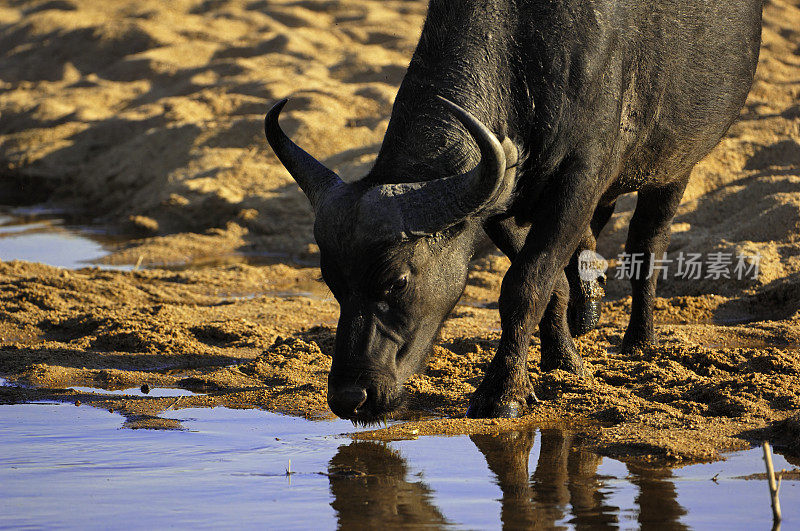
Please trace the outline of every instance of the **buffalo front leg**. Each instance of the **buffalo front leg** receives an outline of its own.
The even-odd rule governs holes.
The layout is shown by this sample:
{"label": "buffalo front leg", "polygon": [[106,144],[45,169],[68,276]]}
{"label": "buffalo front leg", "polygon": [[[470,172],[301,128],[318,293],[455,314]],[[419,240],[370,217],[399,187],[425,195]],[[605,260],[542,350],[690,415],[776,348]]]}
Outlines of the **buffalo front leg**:
{"label": "buffalo front leg", "polygon": [[670,227],[684,191],[689,175],[685,178],[661,187],[645,189],[638,192],[637,203],[629,228],[626,249],[630,262],[626,269],[629,274],[632,288],[632,306],[629,324],[623,339],[623,349],[641,348],[655,343],[653,320],[653,310],[657,281],[661,271],[654,267],[654,260],[661,260],[669,242]]}
{"label": "buffalo front leg", "polygon": [[527,372],[527,355],[532,331],[539,323],[547,307],[556,282],[563,278],[563,269],[587,229],[597,201],[595,183],[578,183],[565,176],[561,189],[551,191],[553,196],[536,204],[531,216],[531,225],[537,229],[528,234],[523,246],[517,254],[503,280],[499,302],[502,331],[500,343],[483,380],[471,398],[468,416],[476,418],[517,416],[521,408],[535,397]]}
{"label": "buffalo front leg", "polygon": [[[568,287],[568,304],[563,309],[567,316],[568,325],[567,334],[576,337],[583,335],[596,327],[601,316],[602,298],[604,294],[605,274],[592,279],[582,279],[579,270],[579,260],[581,253],[587,250],[594,252],[596,248],[596,239],[609,220],[615,209],[615,201],[605,205],[599,205],[595,211],[589,228],[573,254],[565,270]],[[513,261],[522,247],[530,229],[529,225],[518,225],[512,217],[490,219],[485,226],[486,232],[501,251]],[[550,328],[554,331],[551,335],[556,345],[573,345],[555,333],[556,323],[560,322],[560,315],[552,315]],[[552,300],[543,319],[548,319],[551,309],[561,311],[561,300]],[[564,351],[566,357],[570,357],[568,348]],[[560,293],[553,293],[556,299],[560,298]],[[551,347],[550,352],[558,352]]]}
{"label": "buffalo front leg", "polygon": [[[578,353],[571,336],[567,318],[567,308],[570,297],[570,287],[565,273],[560,273],[556,282],[548,305],[539,325],[541,345],[541,370],[546,371],[561,369],[583,377],[586,373],[583,363]],[[513,218],[497,218],[487,221],[485,228],[486,232],[501,251],[513,261],[524,245],[531,227],[525,225],[518,225]],[[537,401],[532,392],[530,396],[526,397],[527,402]]]}

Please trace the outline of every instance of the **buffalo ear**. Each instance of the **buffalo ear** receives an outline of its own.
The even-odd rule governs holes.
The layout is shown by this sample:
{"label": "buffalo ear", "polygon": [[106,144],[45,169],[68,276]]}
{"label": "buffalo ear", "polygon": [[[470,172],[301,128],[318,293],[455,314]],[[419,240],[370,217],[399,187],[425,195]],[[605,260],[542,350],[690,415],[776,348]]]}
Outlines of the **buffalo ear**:
{"label": "buffalo ear", "polygon": [[505,137],[501,143],[506,157],[506,170],[502,186],[494,198],[491,206],[496,209],[505,209],[510,203],[516,182],[517,168],[520,156],[518,147],[509,137]]}
{"label": "buffalo ear", "polygon": [[505,185],[508,154],[516,161],[516,147],[509,141],[502,144],[486,126],[468,111],[441,96],[437,96],[438,100],[455,116],[472,136],[481,153],[480,161],[476,167],[466,173],[423,182],[380,185],[364,195],[364,200],[379,207],[381,211],[390,213],[389,219],[398,225],[393,230],[405,237],[434,234],[457,224],[493,206],[499,197],[510,187]]}
{"label": "buffalo ear", "polygon": [[336,188],[346,185],[336,174],[298,146],[285,135],[278,122],[278,116],[289,99],[282,99],[273,105],[265,117],[265,133],[268,142],[281,162],[298,184],[310,201],[315,213],[327,196]]}
{"label": "buffalo ear", "polygon": [[519,152],[517,147],[515,143],[508,137],[504,137],[501,143],[505,154],[506,160],[506,169],[516,167],[519,159]]}

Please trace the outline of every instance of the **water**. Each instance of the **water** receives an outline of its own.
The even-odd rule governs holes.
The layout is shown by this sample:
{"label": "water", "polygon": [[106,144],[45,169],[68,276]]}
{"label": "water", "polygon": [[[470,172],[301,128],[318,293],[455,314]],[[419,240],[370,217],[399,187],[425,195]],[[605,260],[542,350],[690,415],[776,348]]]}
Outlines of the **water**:
{"label": "water", "polygon": [[[359,528],[413,526],[493,529],[501,527],[574,528],[683,528],[766,529],[772,525],[766,483],[735,478],[764,470],[759,449],[730,455],[727,462],[690,466],[675,470],[632,466],[579,449],[573,435],[559,430],[537,430],[493,436],[430,437],[386,443],[355,441],[337,435],[353,429],[347,421],[313,422],[257,410],[189,409],[167,412],[163,415],[180,421],[185,431],[121,430],[121,416],[86,406],[47,403],[0,406],[0,527],[133,528],[191,527],[213,528]],[[800,482],[785,480],[781,491],[785,530],[800,526]],[[780,456],[776,456],[776,468],[793,468]]]}
{"label": "water", "polygon": [[[152,388],[148,388],[147,392],[141,387],[136,387],[114,390],[99,388],[79,386],[70,386],[74,391],[82,393],[88,393],[114,395],[137,396],[145,397],[144,396],[157,398],[164,397],[182,397],[195,396],[198,394],[182,388],[162,388],[156,387]],[[3,381],[0,381],[1,386]]]}
{"label": "water", "polygon": [[[61,211],[36,207],[10,209],[6,207],[0,210],[0,261],[22,260],[71,269],[96,265],[96,262],[108,254],[108,245],[112,244],[112,239],[97,231],[93,231],[84,226],[66,224]],[[108,269],[131,269],[131,266],[116,266],[102,265]]]}
{"label": "water", "polygon": [[[103,262],[112,249],[125,241],[122,236],[113,237],[97,227],[68,223],[65,211],[42,206],[24,207],[0,206],[0,261],[22,260],[71,269],[86,267],[98,267],[102,269],[129,270],[137,268],[142,264],[111,265]],[[147,264],[141,267],[156,267],[178,271],[193,268],[237,264],[264,265],[289,262],[298,265],[313,266],[317,263],[278,253],[241,253],[237,252],[170,263]],[[308,296],[319,297],[308,292],[287,292],[287,296]]]}

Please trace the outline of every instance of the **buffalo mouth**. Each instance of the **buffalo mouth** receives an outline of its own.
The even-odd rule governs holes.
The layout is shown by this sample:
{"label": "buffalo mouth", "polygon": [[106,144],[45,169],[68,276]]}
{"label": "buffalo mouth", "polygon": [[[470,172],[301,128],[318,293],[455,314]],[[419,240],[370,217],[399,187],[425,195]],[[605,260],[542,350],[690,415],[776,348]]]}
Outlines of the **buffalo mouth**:
{"label": "buffalo mouth", "polygon": [[377,425],[385,421],[395,412],[402,407],[404,400],[402,391],[391,391],[381,390],[375,387],[365,387],[350,386],[330,389],[328,395],[328,403],[333,413],[340,418],[352,421],[354,425],[368,426]]}

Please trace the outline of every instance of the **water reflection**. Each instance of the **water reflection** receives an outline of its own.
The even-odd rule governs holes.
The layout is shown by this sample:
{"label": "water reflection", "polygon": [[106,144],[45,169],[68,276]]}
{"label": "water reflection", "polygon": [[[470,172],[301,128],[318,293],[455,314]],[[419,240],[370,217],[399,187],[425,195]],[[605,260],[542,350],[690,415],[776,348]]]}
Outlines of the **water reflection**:
{"label": "water reflection", "polygon": [[[632,466],[582,450],[576,435],[553,430],[520,432],[489,436],[426,437],[383,444],[346,441],[336,435],[351,428],[345,421],[313,422],[252,409],[192,408],[165,412],[163,417],[182,422],[184,431],[119,430],[124,419],[101,408],[52,403],[0,405],[0,528],[97,528],[102,521],[146,522],[149,527],[226,527],[312,529],[346,528],[451,527],[473,529],[506,528],[652,529],[673,528],[768,529],[772,522],[765,483],[743,479],[764,469],[759,448],[727,455],[724,462],[688,466],[671,471]],[[800,481],[784,478],[781,494],[786,529],[798,529],[796,507],[800,507]],[[783,456],[775,455],[776,469],[793,467]],[[293,475],[284,475],[290,460]]]}
{"label": "water reflection", "polygon": [[337,513],[339,528],[346,529],[362,528],[367,529],[377,529],[382,527],[411,526],[441,526],[449,524],[438,508],[432,505],[432,490],[422,480],[408,481],[408,464],[400,455],[382,443],[356,441],[348,445],[341,446],[329,464],[328,470],[331,492],[333,499],[331,505]]}
{"label": "water reflection", "polygon": [[528,463],[536,432],[514,432],[497,435],[475,435],[470,438],[484,455],[503,492],[501,520],[505,527],[552,527],[570,517],[567,521],[578,528],[601,527],[618,522],[619,508],[608,504],[604,493],[598,488],[604,485],[597,475],[597,470],[602,458],[596,454],[581,449],[572,435],[562,430],[541,430],[541,447],[535,471],[529,476]]}
{"label": "water reflection", "polygon": [[[555,429],[469,436],[482,455],[502,492],[500,503],[500,520],[504,528],[547,529],[569,526],[578,529],[599,529],[627,527],[637,522],[640,528],[656,528],[686,529],[679,521],[686,511],[678,502],[672,473],[666,469],[628,465],[628,480],[639,489],[635,500],[638,510],[624,512],[609,500],[619,479],[597,474],[603,457],[582,448],[575,434]],[[413,526],[444,527],[452,524],[435,504],[435,492],[419,477],[410,475],[408,464],[398,452],[384,443],[361,441],[342,446],[328,464],[328,476],[339,528]],[[538,432],[540,438],[539,451],[533,472],[528,469]],[[456,460],[450,465],[458,467],[458,455],[441,455],[442,460]]]}
{"label": "water reflection", "polygon": [[634,499],[639,508],[638,522],[642,528],[651,528],[666,524],[670,524],[671,529],[689,529],[679,522],[680,518],[688,512],[677,502],[677,494],[672,471],[668,469],[647,467],[628,464],[629,481],[639,488],[639,495]]}

